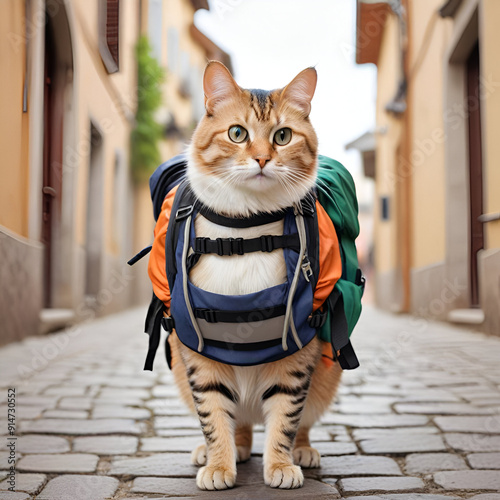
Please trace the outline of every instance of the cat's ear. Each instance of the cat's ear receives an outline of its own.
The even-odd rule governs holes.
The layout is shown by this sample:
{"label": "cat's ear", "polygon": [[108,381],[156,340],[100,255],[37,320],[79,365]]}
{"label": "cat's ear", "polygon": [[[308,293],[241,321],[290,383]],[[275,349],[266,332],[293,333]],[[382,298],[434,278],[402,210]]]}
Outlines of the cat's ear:
{"label": "cat's ear", "polygon": [[233,78],[230,72],[225,65],[218,61],[210,61],[206,66],[203,79],[203,84],[205,99],[205,106],[208,113],[212,113],[215,106],[220,102],[240,94],[241,90]]}
{"label": "cat's ear", "polygon": [[317,80],[317,73],[315,68],[310,67],[299,73],[283,90],[281,94],[282,98],[301,110],[306,116],[309,116],[311,109],[311,102],[316,88]]}

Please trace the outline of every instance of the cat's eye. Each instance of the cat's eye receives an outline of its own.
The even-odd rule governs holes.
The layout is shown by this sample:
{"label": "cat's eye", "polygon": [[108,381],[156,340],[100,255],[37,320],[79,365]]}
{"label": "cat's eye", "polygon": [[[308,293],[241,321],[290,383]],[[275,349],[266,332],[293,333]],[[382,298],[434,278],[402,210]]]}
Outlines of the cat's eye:
{"label": "cat's eye", "polygon": [[238,125],[231,127],[228,132],[229,137],[232,141],[236,143],[240,143],[246,140],[248,133],[246,129]]}
{"label": "cat's eye", "polygon": [[283,146],[289,143],[292,137],[292,132],[290,128],[282,128],[275,133],[274,138],[274,142],[279,145]]}

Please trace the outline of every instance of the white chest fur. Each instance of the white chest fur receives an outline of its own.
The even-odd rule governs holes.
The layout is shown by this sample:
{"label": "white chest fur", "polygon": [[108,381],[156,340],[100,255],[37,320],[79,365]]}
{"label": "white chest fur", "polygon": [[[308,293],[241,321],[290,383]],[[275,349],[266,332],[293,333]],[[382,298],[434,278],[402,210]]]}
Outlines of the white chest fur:
{"label": "white chest fur", "polygon": [[[255,252],[242,255],[222,256],[214,254],[203,255],[191,272],[190,278],[194,285],[210,292],[228,295],[243,295],[286,282],[286,267],[282,249],[271,252]],[[264,235],[283,235],[283,220],[269,224],[243,229],[226,227],[217,225],[198,215],[195,221],[195,231],[197,237],[222,238],[255,238]]]}

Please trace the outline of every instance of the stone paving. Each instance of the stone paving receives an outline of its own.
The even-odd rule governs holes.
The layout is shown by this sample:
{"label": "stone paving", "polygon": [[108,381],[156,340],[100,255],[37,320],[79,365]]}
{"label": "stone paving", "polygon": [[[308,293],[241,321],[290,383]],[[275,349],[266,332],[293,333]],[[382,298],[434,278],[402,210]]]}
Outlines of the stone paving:
{"label": "stone paving", "polygon": [[[145,310],[137,309],[75,327],[68,331],[44,337],[33,337],[0,349],[0,500],[78,500],[183,498],[280,499],[448,500],[453,499],[500,500],[500,339],[408,316],[394,316],[366,307],[353,339],[362,367],[345,375],[338,399],[312,433],[312,440],[322,455],[321,468],[306,470],[304,488],[291,491],[272,490],[263,484],[262,469],[263,428],[256,428],[252,460],[239,466],[236,488],[224,492],[200,492],[193,481],[198,469],[190,464],[189,453],[202,439],[197,419],[189,415],[179,400],[162,352],[158,353],[154,373],[141,371],[147,346],[147,336],[141,333]],[[16,492],[8,491],[9,448],[7,420],[7,388],[16,388]]]}

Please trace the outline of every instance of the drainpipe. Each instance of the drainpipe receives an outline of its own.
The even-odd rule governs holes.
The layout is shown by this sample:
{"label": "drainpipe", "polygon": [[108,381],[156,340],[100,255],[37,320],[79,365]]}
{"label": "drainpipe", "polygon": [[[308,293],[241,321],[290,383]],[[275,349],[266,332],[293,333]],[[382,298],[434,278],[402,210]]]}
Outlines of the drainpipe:
{"label": "drainpipe", "polygon": [[395,97],[386,105],[385,109],[394,115],[403,118],[403,131],[400,149],[400,158],[397,159],[398,187],[399,216],[397,221],[398,241],[399,246],[398,251],[399,266],[401,270],[402,298],[400,305],[400,312],[409,312],[411,301],[411,262],[412,250],[411,246],[412,218],[412,172],[408,173],[407,169],[403,168],[403,165],[411,165],[412,140],[411,115],[411,108],[407,106],[408,94],[409,57],[410,44],[409,31],[409,9],[410,0],[388,0],[389,5],[399,21],[400,70],[399,81]]}
{"label": "drainpipe", "polygon": [[[402,180],[401,193],[402,208],[400,234],[400,252],[403,293],[402,311],[406,312],[410,312],[411,302],[411,286],[412,234],[413,221],[412,214],[412,171],[409,176],[402,167],[401,161],[398,166],[401,170],[400,175]],[[411,17],[410,6],[411,0],[402,0],[400,12],[402,75],[401,84],[399,89],[404,100],[404,113],[403,115],[404,127],[403,139],[401,149],[401,154],[405,161],[405,165],[411,165],[412,139],[412,123],[411,116],[412,110],[411,106],[407,106],[409,88],[407,76],[409,73],[409,54],[411,49],[410,36],[409,30],[411,29],[407,21]]]}

